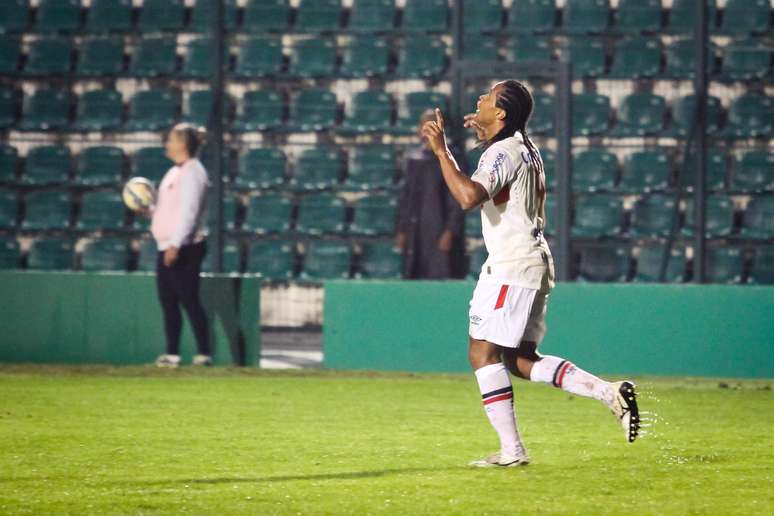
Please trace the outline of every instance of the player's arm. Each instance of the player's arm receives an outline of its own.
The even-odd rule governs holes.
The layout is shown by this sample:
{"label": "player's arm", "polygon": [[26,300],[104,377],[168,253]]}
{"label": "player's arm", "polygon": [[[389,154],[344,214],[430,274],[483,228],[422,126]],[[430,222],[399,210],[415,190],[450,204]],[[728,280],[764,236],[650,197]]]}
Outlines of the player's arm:
{"label": "player's arm", "polygon": [[460,205],[463,210],[467,211],[479,205],[490,197],[482,185],[473,181],[462,172],[447,145],[444,132],[444,120],[440,110],[436,109],[436,120],[427,122],[422,129],[422,134],[428,140],[429,144],[439,161],[443,177],[453,197]]}

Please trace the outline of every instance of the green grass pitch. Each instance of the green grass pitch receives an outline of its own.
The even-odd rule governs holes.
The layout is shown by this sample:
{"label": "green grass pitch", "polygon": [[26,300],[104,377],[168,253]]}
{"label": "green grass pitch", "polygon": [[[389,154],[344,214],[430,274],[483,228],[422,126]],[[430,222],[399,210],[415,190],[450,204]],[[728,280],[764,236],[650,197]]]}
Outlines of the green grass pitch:
{"label": "green grass pitch", "polygon": [[0,366],[0,513],[311,514],[774,514],[774,397],[769,382],[639,378],[641,410],[652,413],[648,434],[634,444],[627,444],[613,417],[594,400],[575,398],[547,386],[515,381],[516,410],[533,463],[527,467],[497,470],[469,469],[465,463],[496,450],[496,436],[487,423],[472,375],[426,375],[317,372],[283,373],[225,369],[160,371],[149,368],[65,367]]}

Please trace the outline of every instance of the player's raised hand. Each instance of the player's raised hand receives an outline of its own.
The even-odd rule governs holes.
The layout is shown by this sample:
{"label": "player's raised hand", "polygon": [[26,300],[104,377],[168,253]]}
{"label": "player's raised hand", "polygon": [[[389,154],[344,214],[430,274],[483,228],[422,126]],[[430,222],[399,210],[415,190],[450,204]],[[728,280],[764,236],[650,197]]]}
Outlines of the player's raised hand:
{"label": "player's raised hand", "polygon": [[466,128],[470,128],[474,129],[479,139],[483,139],[484,135],[484,130],[481,125],[477,122],[475,113],[471,113],[464,116],[464,122],[463,126]]}
{"label": "player's raised hand", "polygon": [[442,132],[445,130],[445,121],[442,113],[440,109],[439,108],[435,108],[436,123],[437,123]]}
{"label": "player's raised hand", "polygon": [[447,147],[443,127],[444,122],[443,117],[439,109],[436,109],[436,120],[427,122],[423,125],[421,133],[423,137],[427,140],[428,144],[433,152],[437,154],[445,152]]}

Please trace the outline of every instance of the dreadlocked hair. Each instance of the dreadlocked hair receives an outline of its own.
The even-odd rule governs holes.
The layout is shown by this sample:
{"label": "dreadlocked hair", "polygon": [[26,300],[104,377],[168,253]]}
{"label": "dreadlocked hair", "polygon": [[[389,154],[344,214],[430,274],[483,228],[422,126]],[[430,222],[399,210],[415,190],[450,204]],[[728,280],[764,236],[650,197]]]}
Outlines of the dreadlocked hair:
{"label": "dreadlocked hair", "polygon": [[[524,84],[515,80],[507,80],[500,83],[502,87],[497,97],[495,105],[505,111],[504,127],[492,138],[483,143],[483,147],[487,148],[497,142],[512,136],[517,132],[521,134],[531,161],[536,165],[536,175],[540,178],[543,174],[543,162],[537,149],[529,137],[526,128],[534,107],[533,97]],[[544,180],[538,180],[540,195],[544,194],[545,190]]]}

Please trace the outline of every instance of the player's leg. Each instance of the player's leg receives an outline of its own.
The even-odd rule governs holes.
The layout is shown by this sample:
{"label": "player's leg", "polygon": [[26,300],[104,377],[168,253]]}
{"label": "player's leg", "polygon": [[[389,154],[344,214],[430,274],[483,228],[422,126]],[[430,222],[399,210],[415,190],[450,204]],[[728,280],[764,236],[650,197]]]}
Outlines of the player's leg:
{"label": "player's leg", "polygon": [[173,269],[163,264],[163,252],[159,252],[157,257],[156,280],[158,296],[162,310],[165,334],[166,346],[165,353],[157,359],[156,364],[161,367],[176,367],[180,361],[179,353],[180,337],[182,326],[182,315],[180,310],[178,292]]}
{"label": "player's leg", "polygon": [[513,395],[511,381],[506,368],[500,358],[503,349],[489,342],[469,337],[469,360],[477,380],[482,397],[484,408],[490,423],[497,433],[500,440],[500,452],[487,459],[471,463],[478,466],[497,465],[503,466],[523,464],[528,462],[527,455],[521,440],[515,418],[513,402]]}
{"label": "player's leg", "polygon": [[206,251],[206,245],[204,241],[190,246],[185,246],[185,256],[181,256],[180,266],[177,270],[180,298],[182,304],[190,320],[197,346],[198,354],[194,359],[195,365],[211,365],[211,354],[209,338],[209,326],[206,314],[200,299],[200,270]]}

